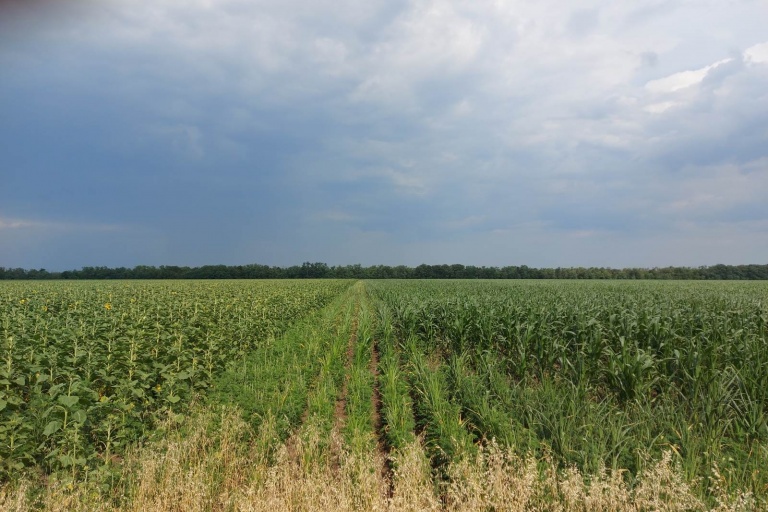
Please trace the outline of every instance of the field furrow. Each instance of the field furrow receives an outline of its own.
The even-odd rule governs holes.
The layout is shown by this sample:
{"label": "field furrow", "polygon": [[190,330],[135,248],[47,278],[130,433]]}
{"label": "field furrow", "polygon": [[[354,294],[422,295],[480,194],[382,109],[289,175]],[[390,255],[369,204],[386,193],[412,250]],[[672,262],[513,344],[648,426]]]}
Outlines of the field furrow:
{"label": "field furrow", "polygon": [[656,510],[768,511],[768,290],[764,285],[723,283],[328,282],[251,285],[114,285],[93,289],[80,282],[75,288],[5,288],[0,359],[0,451],[4,483],[0,484],[0,510],[203,510],[611,510],[633,512]]}

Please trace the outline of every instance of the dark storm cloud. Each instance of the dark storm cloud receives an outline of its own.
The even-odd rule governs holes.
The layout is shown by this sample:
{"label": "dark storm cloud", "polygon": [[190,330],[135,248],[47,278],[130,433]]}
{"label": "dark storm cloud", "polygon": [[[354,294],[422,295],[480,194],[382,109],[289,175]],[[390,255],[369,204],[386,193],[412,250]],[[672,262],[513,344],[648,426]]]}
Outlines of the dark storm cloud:
{"label": "dark storm cloud", "polygon": [[[63,268],[92,264],[298,263],[305,260],[350,263],[464,262],[481,264],[642,265],[752,262],[767,253],[768,133],[768,61],[758,7],[746,1],[700,8],[681,2],[559,4],[430,1],[316,2],[179,1],[137,2],[111,0],[100,2],[37,2],[31,9],[5,3],[0,18],[0,102],[0,265]],[[729,252],[712,242],[728,234]]]}

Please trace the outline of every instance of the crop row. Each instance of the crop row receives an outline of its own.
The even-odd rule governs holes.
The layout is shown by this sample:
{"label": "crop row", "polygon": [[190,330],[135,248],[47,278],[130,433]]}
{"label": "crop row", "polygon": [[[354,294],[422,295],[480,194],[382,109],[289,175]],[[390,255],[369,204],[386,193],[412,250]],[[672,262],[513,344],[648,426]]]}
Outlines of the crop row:
{"label": "crop row", "polygon": [[203,396],[223,369],[261,345],[268,344],[299,318],[326,305],[350,285],[344,281],[264,282],[224,282],[4,283],[0,293],[0,480],[26,467],[39,467],[47,471],[66,470],[74,474],[110,463],[129,444],[151,435],[157,419],[184,412],[190,403]]}
{"label": "crop row", "polygon": [[302,458],[337,467],[343,450],[381,457],[379,440],[389,449],[395,477],[400,474],[399,460],[422,440],[440,494],[457,462],[478,457],[492,439],[520,460],[552,461],[563,469],[574,466],[585,475],[598,475],[606,467],[624,472],[628,486],[656,461],[671,453],[703,496],[712,486],[751,491],[765,502],[768,487],[768,289],[761,283],[466,282],[337,281],[225,282],[6,283],[0,289],[0,480],[29,468],[81,477],[91,471],[118,472],[126,447],[154,438],[156,425],[179,422],[194,403],[235,404],[251,426],[268,458],[304,445]]}
{"label": "crop row", "polygon": [[[474,450],[475,444],[492,438],[524,455],[533,452],[593,474],[604,467],[629,470],[629,480],[643,471],[649,458],[659,458],[666,450],[677,454],[686,474],[706,489],[715,474],[732,488],[748,489],[765,498],[768,492],[768,289],[762,283],[745,283],[400,282],[371,282],[372,294],[380,300],[381,339],[390,340],[382,358],[383,387],[391,397],[388,426],[392,445],[396,446],[409,416],[401,410],[410,403],[417,431],[424,435],[436,470]],[[392,376],[402,374],[405,384]]]}

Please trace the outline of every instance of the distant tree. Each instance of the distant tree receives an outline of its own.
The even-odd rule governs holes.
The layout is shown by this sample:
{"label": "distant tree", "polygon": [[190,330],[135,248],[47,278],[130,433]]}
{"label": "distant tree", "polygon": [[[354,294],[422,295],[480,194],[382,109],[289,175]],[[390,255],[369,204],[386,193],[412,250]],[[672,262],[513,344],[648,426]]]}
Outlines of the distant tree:
{"label": "distant tree", "polygon": [[614,279],[709,279],[713,280],[738,279],[757,279],[768,280],[768,265],[753,264],[736,266],[719,264],[708,267],[629,268],[619,269],[590,267],[548,268],[532,268],[525,266],[486,267],[466,266],[460,264],[420,265],[416,267],[377,265],[363,268],[360,264],[329,267],[326,263],[306,262],[299,266],[282,267],[252,264],[242,266],[208,265],[196,267],[163,266],[159,267],[140,265],[130,269],[123,267],[112,268],[87,266],[80,269],[61,272],[50,272],[45,269],[31,269],[0,267],[0,280],[47,279],[262,279],[335,278],[358,279]]}

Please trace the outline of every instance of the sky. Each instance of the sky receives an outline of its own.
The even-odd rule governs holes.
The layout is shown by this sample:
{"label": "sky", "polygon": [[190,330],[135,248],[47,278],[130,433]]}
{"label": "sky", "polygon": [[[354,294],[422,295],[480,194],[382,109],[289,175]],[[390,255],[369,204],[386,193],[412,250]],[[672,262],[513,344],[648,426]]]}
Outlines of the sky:
{"label": "sky", "polygon": [[0,266],[62,270],[91,266],[246,264],[290,265],[319,261],[332,265],[431,264],[641,267],[768,263],[768,4],[762,0],[519,1],[515,0],[215,0],[0,0]]}

